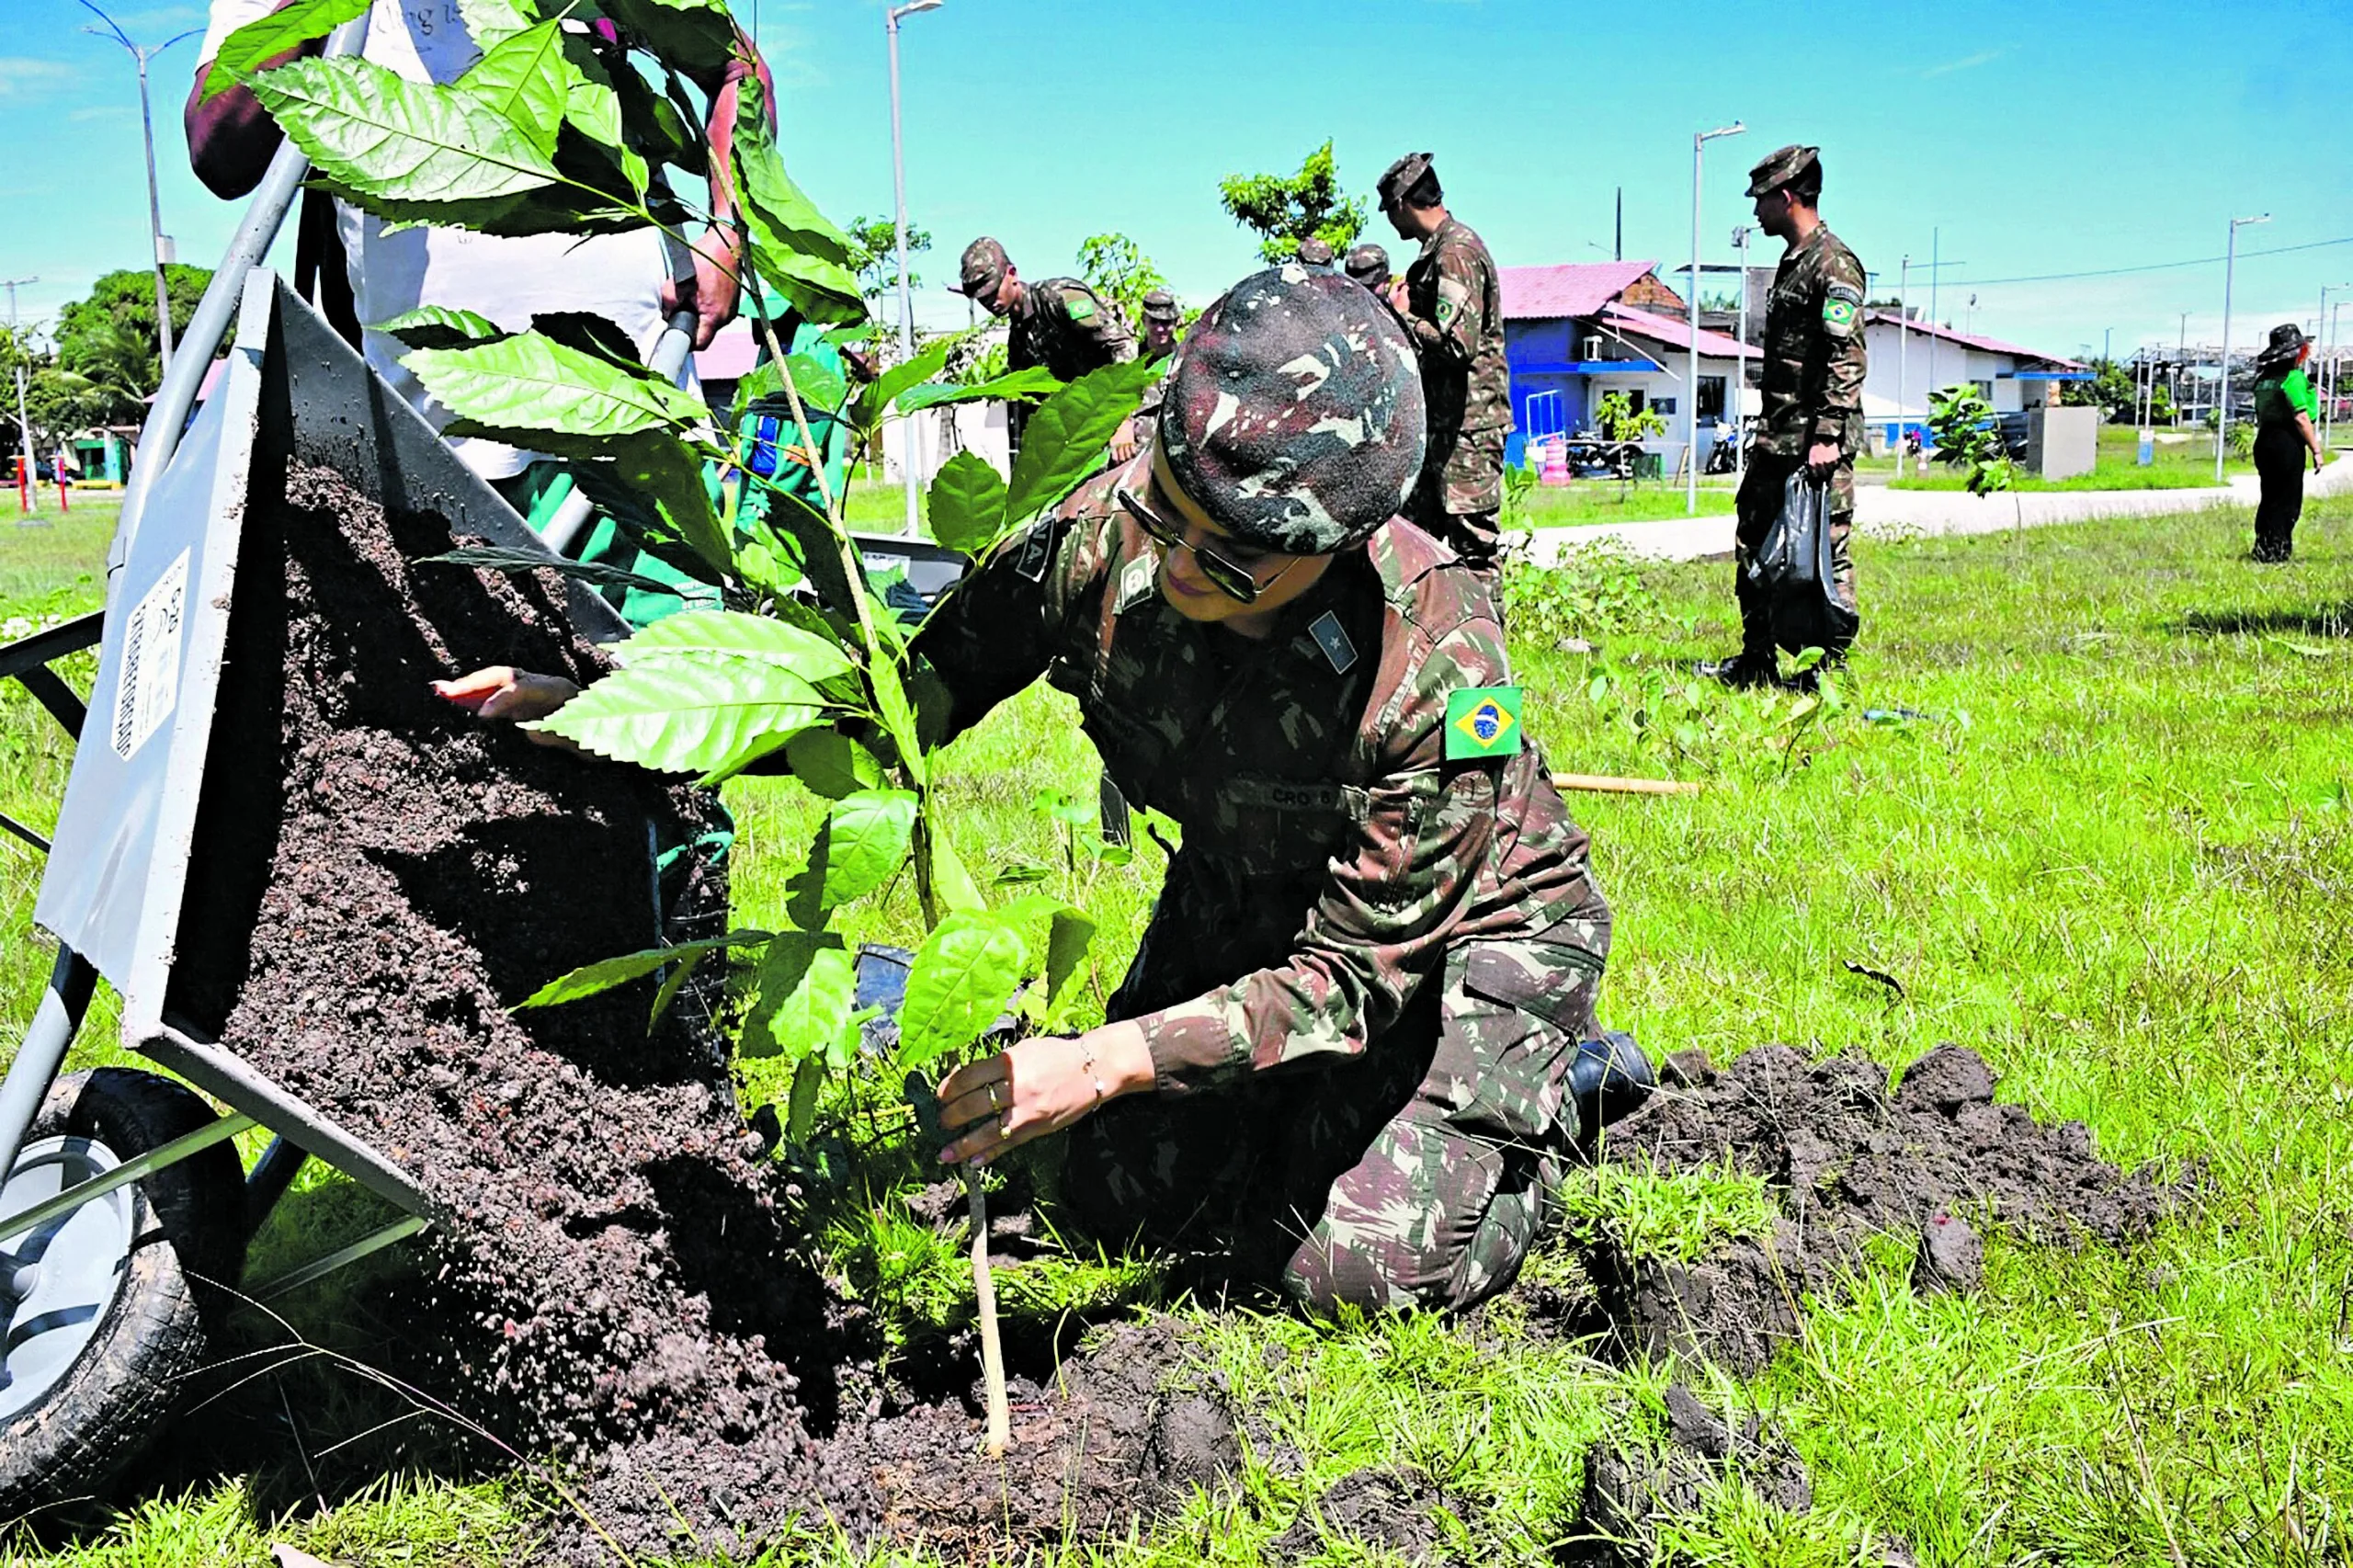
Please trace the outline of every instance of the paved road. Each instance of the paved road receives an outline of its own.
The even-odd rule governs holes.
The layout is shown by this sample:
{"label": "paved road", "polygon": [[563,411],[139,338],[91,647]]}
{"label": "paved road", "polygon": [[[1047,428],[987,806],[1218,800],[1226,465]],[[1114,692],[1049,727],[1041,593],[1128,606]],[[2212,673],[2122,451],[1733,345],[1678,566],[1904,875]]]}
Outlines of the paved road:
{"label": "paved road", "polygon": [[[2036,527],[2122,516],[2150,516],[2197,510],[2218,506],[2254,506],[2258,484],[2254,475],[2239,475],[2221,487],[2163,490],[2019,493],[1980,498],[1961,491],[1897,490],[1870,485],[1858,490],[1858,527],[1864,534],[1883,537],[1974,534],[2005,531],[2018,524]],[[1687,560],[1730,554],[1733,546],[1733,517],[1717,516],[1536,529],[1530,558],[1548,565],[1567,550],[1602,540],[1619,540],[1633,554],[1658,559]],[[2353,492],[2353,455],[2341,450],[2319,475],[2306,477],[2306,497]]]}

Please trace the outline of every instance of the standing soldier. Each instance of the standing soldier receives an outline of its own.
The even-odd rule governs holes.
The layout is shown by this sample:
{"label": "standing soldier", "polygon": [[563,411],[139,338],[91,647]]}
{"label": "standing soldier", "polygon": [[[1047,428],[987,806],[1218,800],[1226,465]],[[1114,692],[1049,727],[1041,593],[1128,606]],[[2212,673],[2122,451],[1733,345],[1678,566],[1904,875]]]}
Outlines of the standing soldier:
{"label": "standing soldier", "polygon": [[1389,297],[1415,341],[1426,385],[1429,431],[1428,453],[1411,515],[1465,561],[1493,590],[1498,578],[1499,516],[1506,437],[1512,426],[1498,277],[1493,258],[1477,234],[1449,213],[1428,153],[1403,156],[1383,174],[1377,187],[1381,209],[1402,238],[1421,242],[1420,251]]}
{"label": "standing soldier", "polygon": [[[1135,358],[1136,346],[1127,324],[1084,282],[1068,277],[1050,278],[1033,285],[1022,280],[998,240],[986,236],[974,240],[963,253],[961,265],[961,291],[1009,324],[1008,369],[1015,371],[1041,365],[1061,381],[1072,381],[1092,370]],[[1013,405],[1012,447],[1017,452],[1027,405]]]}
{"label": "standing soldier", "polygon": [[1349,278],[1386,300],[1392,282],[1391,261],[1385,248],[1377,244],[1367,243],[1353,246],[1345,258],[1344,270]]}
{"label": "standing soldier", "polygon": [[1847,612],[1846,628],[1824,646],[1824,668],[1842,661],[1854,634],[1855,588],[1849,541],[1855,506],[1853,464],[1862,438],[1861,392],[1867,369],[1863,315],[1865,272],[1855,254],[1823,223],[1818,210],[1823,177],[1817,148],[1791,144],[1767,156],[1753,169],[1749,190],[1760,227],[1787,244],[1771,289],[1762,342],[1761,425],[1736,502],[1735,586],[1743,624],[1742,648],[1736,658],[1702,665],[1702,673],[1734,686],[1764,685],[1778,680],[1772,592],[1749,575],[1750,562],[1781,508],[1787,481],[1802,470],[1825,484],[1837,599]]}
{"label": "standing soldier", "polygon": [[1131,459],[1149,434],[1160,407],[1165,386],[1167,363],[1176,345],[1181,315],[1177,301],[1166,290],[1155,289],[1144,294],[1142,303],[1143,341],[1141,357],[1148,363],[1160,362],[1163,373],[1145,389],[1138,411],[1113,439],[1110,449],[1113,460],[1123,462]]}

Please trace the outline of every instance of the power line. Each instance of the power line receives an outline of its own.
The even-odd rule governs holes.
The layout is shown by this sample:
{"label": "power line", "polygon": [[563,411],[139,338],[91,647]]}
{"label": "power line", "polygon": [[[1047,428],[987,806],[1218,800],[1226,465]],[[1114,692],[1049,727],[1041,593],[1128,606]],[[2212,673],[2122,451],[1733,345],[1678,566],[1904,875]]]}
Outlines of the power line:
{"label": "power line", "polygon": [[[1968,280],[1971,288],[2104,278],[2224,264],[2224,256],[2095,270]],[[2249,257],[2282,255],[2353,244],[2353,236],[2247,252]]]}

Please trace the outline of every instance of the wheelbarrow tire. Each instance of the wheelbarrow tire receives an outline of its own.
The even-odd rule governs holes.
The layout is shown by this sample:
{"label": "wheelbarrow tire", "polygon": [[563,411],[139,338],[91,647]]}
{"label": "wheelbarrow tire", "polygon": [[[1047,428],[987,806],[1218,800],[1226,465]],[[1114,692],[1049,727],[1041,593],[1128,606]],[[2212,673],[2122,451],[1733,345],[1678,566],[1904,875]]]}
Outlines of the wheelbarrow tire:
{"label": "wheelbarrow tire", "polygon": [[[244,1259],[243,1172],[233,1144],[223,1142],[128,1186],[131,1248],[119,1266],[120,1284],[78,1356],[47,1390],[0,1425],[0,1522],[101,1498],[168,1424],[193,1373],[205,1362],[210,1324],[229,1299]],[[52,1087],[28,1134],[28,1151],[46,1140],[87,1139],[120,1163],[208,1125],[215,1114],[204,1100],[169,1079],[131,1069],[103,1068],[62,1077]]]}

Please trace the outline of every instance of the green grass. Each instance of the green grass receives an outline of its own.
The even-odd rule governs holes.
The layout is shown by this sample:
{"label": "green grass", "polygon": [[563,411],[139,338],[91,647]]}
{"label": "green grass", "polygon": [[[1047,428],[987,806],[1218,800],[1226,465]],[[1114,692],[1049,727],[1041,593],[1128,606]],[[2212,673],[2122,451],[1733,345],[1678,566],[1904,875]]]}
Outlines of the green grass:
{"label": "green grass", "polygon": [[[2015,478],[2016,489],[2030,492],[2196,488],[2214,486],[2211,433],[2159,428],[2151,465],[2143,468],[2137,460],[2137,427],[2103,425],[2098,431],[2096,466],[2090,472],[2052,482],[2020,472]],[[1932,463],[1927,474],[1908,471],[1904,477],[1890,480],[1895,489],[1957,490],[1965,488],[1964,479],[1948,469]],[[2225,461],[2225,476],[2253,472],[2252,460],[2234,457]],[[1873,465],[1879,472],[1893,472],[1893,459],[1880,459]],[[2166,437],[2188,436],[2186,441],[2168,441]]]}
{"label": "green grass", "polygon": [[[1527,493],[1525,526],[1546,528],[1652,520],[1687,516],[1687,491],[1682,484],[1654,481],[1621,482],[1603,479],[1580,479],[1562,487],[1537,487]],[[1703,480],[1699,494],[1699,515],[1730,515],[1734,509],[1731,479],[1721,476]]]}
{"label": "green grass", "polygon": [[[1967,1298],[1915,1298],[1891,1256],[1868,1261],[1849,1295],[1812,1302],[1806,1336],[1747,1385],[1699,1380],[1711,1404],[1773,1413],[1814,1470],[1816,1511],[1789,1521],[1730,1489],[1677,1530],[1697,1562],[1765,1565],[1852,1563],[1871,1538],[1901,1532],[1926,1565],[2342,1563],[2353,1513],[2353,500],[2309,506],[2294,566],[2250,567],[2245,511],[2116,521],[1984,538],[1859,541],[1865,636],[1833,704],[1722,694],[1688,679],[1688,660],[1726,651],[1735,636],[1725,566],[1589,562],[1607,582],[1574,597],[1518,652],[1529,725],[1556,769],[1699,778],[1696,798],[1576,797],[1619,920],[1604,1013],[1656,1051],[1700,1045],[1721,1059],[1768,1040],[1903,1062],[1946,1039],[1984,1051],[2007,1100],[2086,1123],[2115,1158],[2203,1163],[2206,1201],[2133,1249],[2033,1246],[1990,1236],[1984,1288]],[[1540,1333],[1512,1302],[1465,1324],[1411,1319],[1324,1327],[1241,1313],[1198,1313],[1220,1373],[1297,1458],[1255,1449],[1237,1498],[1199,1501],[1148,1538],[1051,1558],[1073,1563],[1253,1562],[1317,1488],[1362,1463],[1419,1462],[1478,1507],[1450,1543],[1467,1560],[1546,1562],[1574,1508],[1585,1447],[1601,1434],[1656,1429],[1664,1369],[1613,1369]],[[323,1508],[273,1473],[143,1503],[107,1538],[37,1559],[78,1567],[263,1561],[270,1539],[354,1562],[505,1562],[517,1528],[503,1483],[392,1478]],[[1041,790],[1088,799],[1096,767],[1063,698],[1037,691],[965,738],[945,773],[950,820],[968,860],[1047,866],[1104,916],[1101,985],[1115,982],[1148,906],[1158,860],[1073,870]],[[954,1326],[968,1309],[959,1255],[899,1205],[906,1166],[878,1160],[849,1201],[813,1214],[841,1269],[910,1339]],[[1620,1172],[1587,1179],[1572,1205],[1673,1249],[1755,1221],[1753,1188]],[[792,783],[738,782],[729,797],[745,828],[739,914],[758,924],[817,812]],[[1017,1312],[1157,1297],[1149,1267],[1057,1254],[1017,1267]],[[48,959],[26,930],[29,858],[1,846],[0,1030],[20,1031]],[[89,567],[0,528],[0,578],[20,600]],[[63,787],[62,750],[11,751],[0,796],[35,802]],[[915,936],[909,893],[893,889],[851,923],[864,935]],[[323,1181],[292,1211],[323,1233],[358,1221]],[[357,1410],[304,1409],[319,1442],[350,1435]],[[35,720],[19,702],[0,710],[0,737],[22,746]],[[1846,971],[1848,959],[1900,978],[1903,998]],[[757,1065],[745,1069],[747,1104],[782,1094]],[[1565,1278],[1566,1255],[1547,1250],[1532,1267]],[[827,1551],[826,1563],[915,1561]],[[1556,654],[1557,631],[1599,651]]]}

